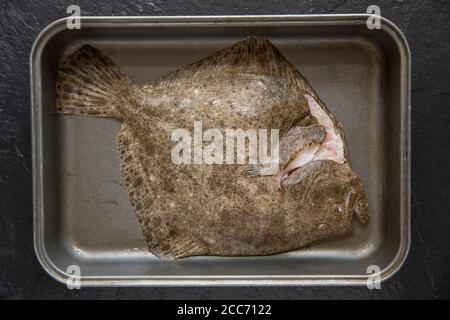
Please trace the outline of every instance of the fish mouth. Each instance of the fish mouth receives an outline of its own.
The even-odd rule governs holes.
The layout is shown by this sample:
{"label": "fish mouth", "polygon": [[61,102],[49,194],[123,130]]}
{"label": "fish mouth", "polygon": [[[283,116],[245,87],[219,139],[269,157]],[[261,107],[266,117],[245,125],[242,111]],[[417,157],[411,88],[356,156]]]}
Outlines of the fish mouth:
{"label": "fish mouth", "polygon": [[368,205],[364,198],[358,197],[358,198],[353,207],[352,212],[358,219],[363,225],[367,224],[369,219],[368,209]]}
{"label": "fish mouth", "polygon": [[369,218],[368,209],[368,205],[364,195],[359,194],[355,193],[351,193],[350,198],[351,199],[350,206],[352,216],[356,216],[360,222],[360,223],[364,225],[368,223]]}

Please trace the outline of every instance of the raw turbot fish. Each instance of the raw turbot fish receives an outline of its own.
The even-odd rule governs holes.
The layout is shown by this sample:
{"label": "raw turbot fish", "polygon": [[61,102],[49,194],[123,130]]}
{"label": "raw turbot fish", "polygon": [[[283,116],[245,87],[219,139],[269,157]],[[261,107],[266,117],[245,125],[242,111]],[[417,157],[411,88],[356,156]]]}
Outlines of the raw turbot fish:
{"label": "raw turbot fish", "polygon": [[[57,98],[57,109],[61,114],[115,118],[122,122],[122,127],[116,138],[123,180],[150,252],[160,257],[175,258],[198,255],[240,256],[273,254],[298,249],[314,241],[351,232],[353,215],[364,224],[368,222],[368,207],[361,181],[351,169],[342,126],[333,116],[297,69],[287,61],[268,39],[260,37],[249,37],[210,56],[174,71],[143,87],[133,84],[108,57],[89,45],[85,45],[66,59],[58,69]],[[267,163],[208,163],[195,161],[195,149],[192,163],[175,163],[171,157],[174,146],[171,136],[179,127],[194,133],[199,122],[204,129],[215,128],[226,135],[226,130],[279,129],[279,140],[269,144],[278,148],[279,158],[272,157]],[[208,142],[200,141],[201,147],[207,147]]]}

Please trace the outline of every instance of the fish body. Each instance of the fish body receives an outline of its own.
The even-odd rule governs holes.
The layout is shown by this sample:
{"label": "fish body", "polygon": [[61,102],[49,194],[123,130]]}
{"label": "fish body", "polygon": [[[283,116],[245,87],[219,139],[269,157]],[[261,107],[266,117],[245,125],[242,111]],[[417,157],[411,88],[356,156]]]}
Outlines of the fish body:
{"label": "fish body", "polygon": [[[58,71],[57,96],[57,109],[61,114],[112,117],[122,121],[122,127],[116,139],[122,175],[130,201],[135,211],[150,252],[160,257],[175,258],[197,255],[239,256],[271,254],[298,249],[314,241],[333,236],[349,233],[352,228],[352,219],[355,214],[364,225],[368,220],[368,209],[361,181],[351,169],[342,128],[298,70],[288,62],[269,40],[259,37],[249,37],[208,57],[178,69],[143,87],[136,86],[100,51],[87,45],[75,52],[62,63]],[[200,121],[205,128],[215,128],[226,135],[226,129],[278,129],[280,134],[279,157],[265,164],[207,164],[200,162],[177,164],[170,160],[174,143],[170,138],[175,130],[181,128],[195,133],[195,123]]]}

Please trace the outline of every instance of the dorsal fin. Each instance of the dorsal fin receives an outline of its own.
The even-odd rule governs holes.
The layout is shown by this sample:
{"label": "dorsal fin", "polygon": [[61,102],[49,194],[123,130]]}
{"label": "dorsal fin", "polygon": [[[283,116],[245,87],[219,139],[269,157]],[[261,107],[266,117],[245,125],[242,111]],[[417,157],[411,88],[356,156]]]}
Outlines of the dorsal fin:
{"label": "dorsal fin", "polygon": [[224,72],[248,73],[274,75],[298,82],[302,87],[306,82],[296,68],[288,62],[277,48],[266,38],[258,36],[250,36],[207,57],[196,62],[187,65],[162,77],[155,82],[155,86],[166,86],[171,84],[179,79],[194,78],[204,72],[212,73],[219,75]]}
{"label": "dorsal fin", "polygon": [[241,64],[246,65],[256,63],[263,65],[265,65],[276,62],[287,62],[286,60],[278,50],[267,38],[255,36],[250,36],[222,50],[211,56],[214,63],[230,63],[234,65],[239,65]]}

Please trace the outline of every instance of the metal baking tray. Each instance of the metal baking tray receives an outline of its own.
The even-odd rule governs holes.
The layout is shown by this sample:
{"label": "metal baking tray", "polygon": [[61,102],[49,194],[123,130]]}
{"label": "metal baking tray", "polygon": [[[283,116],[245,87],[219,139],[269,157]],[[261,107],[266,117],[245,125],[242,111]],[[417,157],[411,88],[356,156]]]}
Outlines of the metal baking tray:
{"label": "metal baking tray", "polygon": [[[68,266],[78,266],[81,274],[81,284],[86,286],[271,285],[365,285],[374,269],[368,269],[372,264],[380,267],[379,279],[387,279],[399,269],[406,257],[410,242],[410,54],[405,37],[394,24],[383,18],[380,29],[369,30],[366,26],[367,15],[289,15],[282,16],[149,17],[81,17],[81,29],[68,30],[65,19],[52,23],[41,32],[34,44],[31,56],[34,211],[34,233],[35,251],[44,269],[54,278],[64,283],[72,273]],[[120,126],[117,120],[57,115],[55,108],[55,81],[58,64],[71,52],[86,43],[97,46],[116,62],[135,83],[144,84],[171,70],[203,57],[239,40],[248,35],[262,35],[268,37],[303,74],[345,129],[353,168],[360,175],[368,197],[371,219],[366,227],[355,221],[353,235],[319,242],[299,251],[263,257],[193,257],[175,261],[161,260],[148,253],[134,214],[122,184],[116,152],[115,138]]]}

